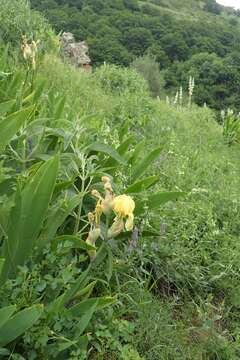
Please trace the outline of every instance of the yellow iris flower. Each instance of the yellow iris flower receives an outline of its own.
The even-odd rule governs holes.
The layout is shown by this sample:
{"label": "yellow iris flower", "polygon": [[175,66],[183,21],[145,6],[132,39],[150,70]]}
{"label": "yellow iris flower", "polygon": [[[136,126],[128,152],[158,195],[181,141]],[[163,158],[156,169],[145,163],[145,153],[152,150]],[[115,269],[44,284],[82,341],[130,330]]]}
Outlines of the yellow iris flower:
{"label": "yellow iris flower", "polygon": [[133,213],[135,208],[135,203],[133,199],[129,196],[124,194],[122,195],[120,195],[114,198],[113,205],[113,209],[118,216],[121,217],[128,217],[126,222],[125,225],[126,230],[129,231],[133,229],[133,225],[134,217]]}

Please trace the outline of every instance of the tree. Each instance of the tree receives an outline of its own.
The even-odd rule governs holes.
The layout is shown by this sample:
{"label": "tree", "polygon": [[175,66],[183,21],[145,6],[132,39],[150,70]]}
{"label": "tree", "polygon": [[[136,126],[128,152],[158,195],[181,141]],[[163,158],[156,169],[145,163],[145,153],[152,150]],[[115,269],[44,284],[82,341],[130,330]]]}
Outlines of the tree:
{"label": "tree", "polygon": [[187,45],[184,39],[180,34],[176,33],[172,34],[167,34],[166,35],[162,37],[161,42],[163,49],[171,61],[179,61],[186,60],[188,56],[189,50]]}
{"label": "tree", "polygon": [[156,96],[160,95],[164,88],[165,83],[164,80],[163,76],[160,71],[159,66],[155,59],[152,57],[148,55],[143,55],[145,56],[137,58],[132,64],[132,67],[136,69],[143,77],[148,83],[149,84],[149,88],[154,96]]}
{"label": "tree", "polygon": [[221,13],[221,6],[214,0],[206,0],[206,3],[204,7],[205,10],[212,13],[217,15]]}
{"label": "tree", "polygon": [[137,28],[131,29],[130,27],[126,33],[125,31],[124,38],[124,43],[128,50],[132,52],[134,55],[139,56],[143,55],[147,48],[152,44],[153,40],[152,34],[149,30],[142,28]]}

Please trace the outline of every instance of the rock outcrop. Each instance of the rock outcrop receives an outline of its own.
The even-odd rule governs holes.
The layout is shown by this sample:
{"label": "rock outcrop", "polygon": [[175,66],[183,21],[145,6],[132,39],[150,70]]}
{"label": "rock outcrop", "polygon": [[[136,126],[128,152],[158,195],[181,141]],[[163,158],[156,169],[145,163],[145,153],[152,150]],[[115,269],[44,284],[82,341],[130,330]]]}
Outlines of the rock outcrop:
{"label": "rock outcrop", "polygon": [[67,58],[72,65],[83,68],[87,70],[91,70],[91,60],[88,54],[88,50],[89,50],[87,43],[84,41],[80,42],[76,42],[76,41],[73,34],[69,32],[64,32],[61,37],[61,44],[64,57]]}

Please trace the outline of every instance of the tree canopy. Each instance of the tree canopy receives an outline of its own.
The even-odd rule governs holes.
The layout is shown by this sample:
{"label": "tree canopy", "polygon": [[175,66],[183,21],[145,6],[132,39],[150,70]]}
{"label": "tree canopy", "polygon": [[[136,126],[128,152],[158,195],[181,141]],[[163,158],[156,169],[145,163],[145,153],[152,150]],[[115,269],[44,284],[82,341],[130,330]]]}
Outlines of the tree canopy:
{"label": "tree canopy", "polygon": [[228,106],[230,100],[234,99],[234,106],[238,107],[237,97],[235,96],[238,66],[231,64],[230,59],[236,58],[236,54],[240,54],[240,28],[236,11],[229,14],[214,0],[205,0],[203,8],[197,8],[197,2],[193,1],[184,2],[185,8],[189,7],[189,12],[183,13],[179,16],[177,5],[173,0],[167,2],[163,0],[142,1],[132,0],[62,0],[31,0],[32,7],[44,13],[58,33],[63,30],[73,32],[77,40],[87,40],[90,47],[90,56],[95,67],[104,62],[128,66],[138,57],[152,55],[158,63],[160,69],[164,71],[166,91],[174,91],[174,88],[187,83],[189,74],[195,75],[197,90],[195,101],[199,104],[205,102],[210,106],[217,109]]}

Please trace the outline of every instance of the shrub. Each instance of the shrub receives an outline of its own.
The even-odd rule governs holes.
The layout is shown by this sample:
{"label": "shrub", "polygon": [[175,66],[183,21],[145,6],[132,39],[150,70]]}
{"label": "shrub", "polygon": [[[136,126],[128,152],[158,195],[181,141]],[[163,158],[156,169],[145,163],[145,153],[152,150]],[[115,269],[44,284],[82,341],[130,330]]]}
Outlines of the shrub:
{"label": "shrub", "polygon": [[146,94],[148,90],[147,82],[133,69],[132,70],[123,68],[113,65],[104,65],[97,69],[95,75],[101,85],[106,92],[112,93],[116,95],[120,95],[128,93],[133,94],[138,94],[138,96],[142,96],[145,92]]}
{"label": "shrub", "polygon": [[164,88],[165,82],[163,77],[159,69],[159,64],[152,58],[149,55],[145,55],[145,56],[138,58],[132,63],[132,67],[137,70],[149,84],[149,88],[151,92],[154,96],[161,96]]}

